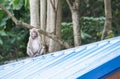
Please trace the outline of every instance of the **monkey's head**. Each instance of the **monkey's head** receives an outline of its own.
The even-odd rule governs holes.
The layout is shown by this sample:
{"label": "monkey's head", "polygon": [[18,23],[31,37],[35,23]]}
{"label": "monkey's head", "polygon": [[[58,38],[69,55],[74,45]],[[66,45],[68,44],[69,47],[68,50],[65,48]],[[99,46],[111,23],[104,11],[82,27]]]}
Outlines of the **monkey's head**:
{"label": "monkey's head", "polygon": [[38,37],[39,35],[38,30],[36,28],[32,28],[31,30],[30,28],[30,35],[32,39],[34,39]]}

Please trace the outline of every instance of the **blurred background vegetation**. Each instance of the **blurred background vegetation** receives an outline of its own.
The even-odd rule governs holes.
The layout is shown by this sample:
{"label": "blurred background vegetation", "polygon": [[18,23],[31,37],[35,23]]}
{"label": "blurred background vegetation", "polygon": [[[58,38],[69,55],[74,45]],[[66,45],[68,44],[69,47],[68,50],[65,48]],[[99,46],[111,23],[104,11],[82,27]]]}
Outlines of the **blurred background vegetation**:
{"label": "blurred background vegetation", "polygon": [[[29,35],[29,33],[27,29],[19,27],[16,27],[16,26],[12,21],[5,13],[4,11],[0,10],[0,64],[1,64],[5,61],[7,61],[20,58],[25,57],[27,56],[26,52],[26,48]],[[97,41],[100,41],[104,25],[105,18],[104,15],[104,1],[102,0],[81,0],[80,9],[80,16],[81,16],[80,20],[80,24],[82,29],[81,32],[82,40],[82,44],[85,44]],[[2,3],[10,12],[15,14],[14,16],[19,20],[29,23],[30,19],[29,6],[29,0],[1,0],[0,3]],[[68,6],[65,0],[62,0],[62,19],[63,17],[62,24],[62,39],[66,41],[71,45],[73,45],[73,35],[71,18],[71,14]],[[109,34],[108,38],[120,35],[120,1],[118,0],[112,0],[112,29]]]}

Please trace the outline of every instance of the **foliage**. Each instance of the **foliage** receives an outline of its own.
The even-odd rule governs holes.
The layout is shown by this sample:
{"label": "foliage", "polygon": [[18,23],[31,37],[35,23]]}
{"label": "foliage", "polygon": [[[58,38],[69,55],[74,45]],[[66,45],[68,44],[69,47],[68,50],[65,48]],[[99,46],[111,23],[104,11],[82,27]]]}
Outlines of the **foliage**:
{"label": "foliage", "polygon": [[81,19],[81,27],[82,31],[90,35],[91,37],[84,39],[83,40],[84,43],[88,43],[93,42],[100,40],[101,34],[104,26],[104,22],[105,18],[103,17],[98,18],[90,17],[84,17],[82,18]]}
{"label": "foliage", "polygon": [[[83,43],[88,43],[98,41],[102,40],[101,39],[101,37],[104,25],[105,17],[93,18],[95,17],[85,17],[81,18],[81,21],[82,31],[90,35],[92,38],[87,39],[89,38],[85,39],[83,39]],[[109,38],[114,37],[114,34],[112,30],[110,30],[108,36],[107,35],[106,39]]]}
{"label": "foliage", "polygon": [[83,0],[82,2],[81,0],[80,9],[80,15],[84,16],[95,17],[99,17],[104,15],[104,0]]}
{"label": "foliage", "polygon": [[[0,10],[0,30],[5,28],[3,27],[5,26],[7,21],[9,18],[6,13],[2,10]],[[11,9],[11,4],[10,0],[3,0],[5,1],[1,0],[0,3],[2,3],[8,10],[12,12]]]}
{"label": "foliage", "polygon": [[112,18],[113,32],[115,33],[115,37],[116,36],[120,35],[120,1],[118,0],[111,0],[112,2],[112,14],[113,18]]}
{"label": "foliage", "polygon": [[[93,42],[101,40],[101,37],[104,25],[105,18],[103,17],[96,18],[92,17],[82,17],[81,20],[81,32],[82,44],[90,43]],[[70,44],[73,45],[73,40],[74,42],[73,37],[73,33],[72,28],[73,26],[71,22],[69,23],[63,22],[62,25],[62,38]],[[115,37],[114,36],[114,34],[112,30],[109,32],[109,33],[108,37],[105,38]]]}
{"label": "foliage", "polygon": [[18,59],[16,58],[21,57],[25,55],[25,51],[22,50],[25,50],[26,46],[26,41],[27,43],[26,38],[28,37],[26,37],[28,33],[24,30],[23,29],[23,28],[16,27],[11,29],[9,30],[11,31],[4,31],[6,30],[1,31],[0,37],[3,38],[1,40],[2,42],[0,46],[2,48],[1,52],[1,56],[5,58],[3,59],[10,59],[8,58],[14,59],[14,58]]}
{"label": "foliage", "polygon": [[13,9],[16,10],[20,10],[18,9],[22,8],[23,4],[23,0],[13,0]]}
{"label": "foliage", "polygon": [[68,5],[67,4],[66,0],[62,0],[62,6],[63,4],[62,9],[62,18],[63,16],[62,21],[65,22],[71,22],[72,20],[70,16],[71,16],[71,13]]}
{"label": "foliage", "polygon": [[[27,29],[16,26],[15,25],[11,20],[6,14],[3,10],[0,10],[0,61],[4,61],[13,59],[17,59],[17,58],[26,56],[26,46],[28,38],[28,31]],[[14,14],[15,17],[17,17],[17,19],[27,22],[29,22],[29,13],[28,15],[29,10],[26,10],[23,3],[24,3],[24,0],[1,0],[0,3],[2,3],[2,5],[4,5],[10,12]]]}
{"label": "foliage", "polygon": [[67,42],[71,45],[73,45],[73,29],[72,31],[73,27],[72,23],[68,23],[64,22],[62,24],[62,31],[61,29],[62,35],[62,39]]}

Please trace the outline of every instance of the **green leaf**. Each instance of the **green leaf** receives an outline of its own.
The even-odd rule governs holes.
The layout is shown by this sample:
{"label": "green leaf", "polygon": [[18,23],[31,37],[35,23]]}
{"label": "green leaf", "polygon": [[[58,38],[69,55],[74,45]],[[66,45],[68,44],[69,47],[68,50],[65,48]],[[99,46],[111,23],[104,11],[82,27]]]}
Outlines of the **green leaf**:
{"label": "green leaf", "polygon": [[29,9],[29,0],[25,0],[25,8],[28,9]]}
{"label": "green leaf", "polygon": [[2,60],[4,58],[1,54],[0,56],[0,60]]}
{"label": "green leaf", "polygon": [[0,3],[4,2],[2,1],[4,0],[0,0]]}
{"label": "green leaf", "polygon": [[81,30],[81,35],[82,39],[91,38],[92,36],[82,31]]}
{"label": "green leaf", "polygon": [[18,47],[22,48],[25,48],[25,45],[21,45]]}
{"label": "green leaf", "polygon": [[21,7],[23,6],[23,0],[13,0],[13,8],[14,10],[18,10],[22,8]]}
{"label": "green leaf", "polygon": [[17,38],[13,38],[10,43],[12,44],[15,43],[16,39]]}
{"label": "green leaf", "polygon": [[3,36],[7,36],[6,32],[4,31],[0,31],[0,35]]}
{"label": "green leaf", "polygon": [[0,26],[2,26],[6,25],[6,21],[10,18],[7,16],[3,18],[0,22]]}
{"label": "green leaf", "polygon": [[0,39],[0,45],[3,45],[3,42],[1,38]]}
{"label": "green leaf", "polygon": [[4,26],[6,23],[6,21],[2,21],[0,24],[0,26]]}
{"label": "green leaf", "polygon": [[2,19],[5,13],[4,11],[0,10],[0,21]]}

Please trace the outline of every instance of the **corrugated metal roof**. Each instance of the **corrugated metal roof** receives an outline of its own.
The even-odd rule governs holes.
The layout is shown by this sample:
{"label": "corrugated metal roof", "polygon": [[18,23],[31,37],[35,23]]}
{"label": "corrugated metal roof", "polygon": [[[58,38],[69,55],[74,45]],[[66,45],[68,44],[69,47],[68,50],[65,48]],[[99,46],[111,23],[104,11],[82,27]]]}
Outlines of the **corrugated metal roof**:
{"label": "corrugated metal roof", "polygon": [[109,39],[93,43],[69,49],[52,53],[45,55],[32,58],[28,58],[20,61],[0,66],[0,79],[97,79],[107,74],[116,69],[119,69],[120,67],[120,37],[115,37],[110,39]]}

